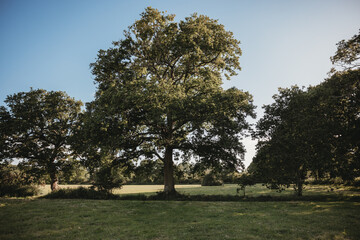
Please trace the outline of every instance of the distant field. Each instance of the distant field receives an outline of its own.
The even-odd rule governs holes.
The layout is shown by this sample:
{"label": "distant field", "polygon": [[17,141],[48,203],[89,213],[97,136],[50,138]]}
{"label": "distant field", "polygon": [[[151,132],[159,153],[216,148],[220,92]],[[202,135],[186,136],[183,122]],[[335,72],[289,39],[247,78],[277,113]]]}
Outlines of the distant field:
{"label": "distant field", "polygon": [[[164,186],[162,185],[124,185],[121,189],[117,189],[113,190],[114,195],[115,194],[128,194],[145,193],[158,192],[163,190]],[[40,195],[44,195],[51,192],[50,185],[40,186]],[[202,186],[200,185],[176,185],[176,188],[180,190],[180,189],[187,188],[198,188]],[[92,185],[60,185],[60,188],[77,188],[82,186],[83,187],[89,187]]]}

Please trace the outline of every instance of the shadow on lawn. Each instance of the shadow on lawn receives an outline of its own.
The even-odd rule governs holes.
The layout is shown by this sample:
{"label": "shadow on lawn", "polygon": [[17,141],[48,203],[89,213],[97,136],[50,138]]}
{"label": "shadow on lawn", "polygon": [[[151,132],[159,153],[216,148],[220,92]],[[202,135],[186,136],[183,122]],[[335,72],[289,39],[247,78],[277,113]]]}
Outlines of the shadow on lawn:
{"label": "shadow on lawn", "polygon": [[173,195],[168,195],[163,192],[159,192],[155,195],[135,194],[131,194],[119,195],[97,190],[82,187],[75,189],[62,189],[48,194],[40,198],[55,199],[101,199],[124,200],[138,200],[145,201],[162,200],[185,201],[235,201],[256,202],[279,201],[347,201],[360,202],[360,196],[332,195],[318,195],[304,196],[300,197],[293,195],[277,196],[263,195],[251,197],[247,197],[236,195],[196,195],[182,194],[177,192]]}

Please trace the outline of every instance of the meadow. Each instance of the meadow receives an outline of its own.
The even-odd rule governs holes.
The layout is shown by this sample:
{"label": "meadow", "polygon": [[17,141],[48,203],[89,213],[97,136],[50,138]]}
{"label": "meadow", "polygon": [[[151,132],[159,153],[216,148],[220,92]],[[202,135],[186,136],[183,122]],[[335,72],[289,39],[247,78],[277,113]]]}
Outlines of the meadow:
{"label": "meadow", "polygon": [[[226,184],[222,186],[202,186],[199,184],[180,184],[176,185],[176,189],[179,193],[187,195],[227,195],[231,196],[238,195],[243,196],[244,192],[241,190],[237,192],[239,185],[235,184]],[[303,196],[306,197],[311,196],[335,198],[340,197],[360,197],[360,187],[356,188],[357,187],[338,185],[307,185],[304,189]],[[261,184],[258,184],[246,187],[245,192],[246,196],[255,198],[263,196],[280,197],[295,196],[294,192],[292,188],[288,188],[281,192],[267,188]],[[125,185],[121,188],[117,188],[113,190],[113,194],[124,195],[136,195],[138,194],[153,195],[163,190],[163,185]],[[51,192],[50,185],[45,185],[40,187],[40,191],[39,196],[43,196]],[[72,189],[80,187],[89,187],[92,185],[60,185],[60,188],[68,188]]]}
{"label": "meadow", "polygon": [[[56,199],[45,199],[36,197],[23,199],[7,198],[0,199],[0,239],[360,239],[360,202],[355,200],[345,201],[262,201],[241,202],[171,201],[144,201],[110,200]],[[330,196],[334,195],[359,196],[360,192],[358,188],[344,187],[335,187],[315,185],[305,188],[304,195],[319,195]],[[184,185],[176,189],[183,194],[225,194],[236,194],[237,185],[229,185],[213,187],[202,187],[198,185]],[[118,194],[137,194],[142,191],[153,195],[161,185],[129,185],[120,190],[116,190]],[[290,189],[280,194],[259,185],[247,189],[246,194],[250,196],[294,194]]]}

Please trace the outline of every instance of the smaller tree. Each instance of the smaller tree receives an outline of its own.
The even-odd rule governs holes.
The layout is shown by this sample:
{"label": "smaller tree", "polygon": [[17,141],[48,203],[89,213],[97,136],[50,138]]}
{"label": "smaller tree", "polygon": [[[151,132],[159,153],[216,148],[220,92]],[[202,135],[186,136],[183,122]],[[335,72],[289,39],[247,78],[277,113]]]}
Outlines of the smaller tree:
{"label": "smaller tree", "polygon": [[264,106],[265,110],[264,117],[259,120],[255,135],[259,140],[257,147],[258,151],[252,163],[253,174],[261,179],[266,183],[268,187],[280,190],[293,184],[295,190],[299,196],[301,196],[307,173],[310,168],[314,155],[313,142],[311,137],[313,128],[310,126],[314,124],[313,116],[310,111],[311,105],[305,91],[296,86],[289,89],[279,89],[279,94],[273,97],[275,101],[273,104]]}
{"label": "smaller tree", "polygon": [[252,175],[248,173],[243,173],[238,179],[238,185],[241,187],[237,188],[237,192],[238,194],[241,189],[243,191],[243,195],[245,198],[246,192],[246,187],[248,186],[252,186],[256,184],[256,179],[255,181],[254,175]]}
{"label": "smaller tree", "polygon": [[352,182],[355,178],[360,176],[360,88],[360,69],[355,70],[348,70],[343,72],[339,72],[333,75],[328,79],[313,89],[313,94],[317,96],[319,103],[316,107],[317,113],[326,116],[322,120],[322,125],[327,134],[321,135],[317,138],[321,138],[323,143],[327,144],[328,154],[327,169],[331,178],[340,177],[345,181]]}
{"label": "smaller tree", "polygon": [[350,70],[336,73],[317,86],[302,90],[296,87],[289,89],[280,89],[279,94],[274,96],[275,103],[265,106],[265,113],[263,118],[259,120],[255,135],[259,140],[257,147],[258,151],[249,170],[250,173],[262,179],[269,187],[281,190],[293,184],[296,191],[300,197],[306,179],[310,174],[318,178],[329,177],[333,179],[339,177],[346,181],[351,182],[360,175],[360,137],[360,120],[359,116],[360,108],[360,97],[359,70]]}
{"label": "smaller tree", "polygon": [[124,183],[125,183],[125,179],[123,175],[122,170],[121,168],[117,166],[113,166],[110,164],[106,164],[102,166],[95,172],[95,180],[93,185],[99,190],[102,191],[110,192],[115,188],[121,188]]}
{"label": "smaller tree", "polygon": [[265,113],[263,118],[259,120],[255,135],[259,140],[257,147],[258,151],[248,172],[262,179],[269,187],[281,189],[292,184],[300,197],[303,185],[309,173],[317,178],[329,177],[334,178],[339,177],[350,182],[360,175],[360,99],[359,63],[360,43],[360,34],[347,41],[343,40],[339,42],[337,52],[331,59],[333,63],[343,67],[343,71],[336,72],[319,85],[302,90],[297,87],[293,87],[289,89],[280,89],[278,95],[273,96],[275,103],[265,106]]}
{"label": "smaller tree", "polygon": [[74,128],[78,120],[78,116],[82,103],[71,98],[65,92],[55,91],[48,91],[40,89],[36,90],[31,90],[28,92],[21,92],[7,97],[5,101],[7,108],[2,107],[0,116],[2,144],[2,151],[1,160],[18,158],[20,161],[19,166],[25,168],[30,169],[31,174],[38,177],[49,175],[51,180],[51,189],[54,190],[58,188],[58,174],[66,164],[68,157],[72,154],[72,150],[70,146],[70,139],[73,133]]}

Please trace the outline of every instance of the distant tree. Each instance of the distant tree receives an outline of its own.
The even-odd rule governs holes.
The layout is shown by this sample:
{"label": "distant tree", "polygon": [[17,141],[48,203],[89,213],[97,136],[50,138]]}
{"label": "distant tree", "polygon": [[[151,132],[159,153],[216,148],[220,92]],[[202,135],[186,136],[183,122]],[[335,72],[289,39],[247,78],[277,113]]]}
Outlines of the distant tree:
{"label": "distant tree", "polygon": [[241,174],[240,173],[238,170],[229,171],[225,170],[221,172],[221,178],[224,183],[230,183],[232,184],[237,182],[237,180]]}
{"label": "distant tree", "polygon": [[223,185],[223,182],[218,175],[214,172],[211,171],[207,173],[203,176],[201,183],[201,186],[219,186]]}
{"label": "distant tree", "polygon": [[159,160],[151,161],[153,160],[144,160],[139,163],[139,165],[134,168],[134,174],[133,181],[137,183],[159,183],[163,182],[163,174],[162,176],[164,166],[163,162]]}
{"label": "distant tree", "polygon": [[146,159],[160,159],[164,165],[164,190],[166,194],[175,194],[174,179],[174,157],[187,158],[193,155],[195,160],[220,167],[234,168],[243,167],[244,148],[240,141],[243,134],[249,127],[245,117],[254,115],[251,95],[235,88],[225,90],[221,87],[223,75],[228,79],[240,69],[239,62],[240,51],[239,44],[231,32],[225,30],[224,26],[206,16],[195,14],[178,23],[174,22],[174,15],[167,15],[149,7],[133,25],[125,33],[125,39],[113,43],[113,47],[107,50],[100,50],[96,62],[91,65],[98,88],[95,101],[89,104],[87,110],[89,129],[88,134],[95,137],[93,153],[100,151],[112,153],[114,161],[120,162],[132,159],[140,160]]}
{"label": "distant tree", "polygon": [[176,165],[174,170],[175,174],[176,182],[180,183],[189,184],[196,183],[200,183],[201,181],[201,176],[195,172],[195,164],[188,161],[182,161]]}
{"label": "distant tree", "polygon": [[58,173],[68,163],[67,159],[71,155],[72,151],[69,144],[69,140],[78,117],[82,103],[71,98],[63,92],[46,91],[41,89],[25,92],[21,92],[7,97],[5,101],[7,108],[1,107],[1,117],[0,121],[1,125],[2,147],[2,160],[7,159],[16,159],[20,160],[19,166],[30,168],[32,173],[39,176],[49,175],[51,180],[51,189],[54,190],[58,187]]}
{"label": "distant tree", "polygon": [[81,163],[78,159],[74,159],[70,156],[68,159],[68,164],[65,165],[59,175],[59,180],[64,183],[71,184],[78,184],[89,183],[90,179],[90,175],[88,171],[85,167],[81,165]]}

